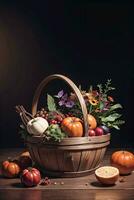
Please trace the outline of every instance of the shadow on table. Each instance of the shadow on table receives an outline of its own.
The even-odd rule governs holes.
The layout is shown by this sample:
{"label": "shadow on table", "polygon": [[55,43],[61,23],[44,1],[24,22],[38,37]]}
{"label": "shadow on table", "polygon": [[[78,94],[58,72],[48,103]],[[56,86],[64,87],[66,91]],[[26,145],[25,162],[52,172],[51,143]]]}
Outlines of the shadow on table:
{"label": "shadow on table", "polygon": [[106,185],[99,183],[101,182],[95,181],[93,182],[91,182],[90,185],[92,185],[92,186],[101,188],[108,187],[113,187],[117,184],[110,185]]}
{"label": "shadow on table", "polygon": [[11,186],[17,188],[27,188],[19,182],[15,182],[17,183],[12,183]]}

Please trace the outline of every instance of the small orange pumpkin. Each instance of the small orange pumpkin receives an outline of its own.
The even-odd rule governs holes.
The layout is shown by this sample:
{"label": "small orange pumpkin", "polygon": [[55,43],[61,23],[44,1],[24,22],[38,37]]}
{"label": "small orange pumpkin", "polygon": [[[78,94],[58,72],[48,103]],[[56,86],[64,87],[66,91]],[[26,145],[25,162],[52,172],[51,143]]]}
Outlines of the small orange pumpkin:
{"label": "small orange pumpkin", "polygon": [[64,118],[61,124],[61,126],[62,130],[66,133],[71,137],[81,137],[83,134],[83,127],[81,119],[74,117],[66,117],[68,118]]}
{"label": "small orange pumpkin", "polygon": [[1,171],[3,176],[9,178],[13,178],[18,176],[20,172],[20,168],[18,164],[15,162],[13,161],[11,162],[7,160],[2,162],[2,167]]}
{"label": "small orange pumpkin", "polygon": [[88,119],[89,129],[95,129],[97,126],[97,122],[94,116],[90,114],[88,114],[88,118],[87,121]]}
{"label": "small orange pumpkin", "polygon": [[125,175],[130,174],[134,169],[134,156],[131,152],[127,151],[117,151],[113,153],[110,160],[111,161],[111,165],[118,168],[120,173],[120,174]]}

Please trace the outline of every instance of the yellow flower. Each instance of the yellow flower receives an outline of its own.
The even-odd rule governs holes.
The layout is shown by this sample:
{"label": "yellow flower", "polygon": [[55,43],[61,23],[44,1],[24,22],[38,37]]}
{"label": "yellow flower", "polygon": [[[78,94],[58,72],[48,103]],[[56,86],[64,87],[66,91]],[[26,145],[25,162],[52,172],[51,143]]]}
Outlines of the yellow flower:
{"label": "yellow flower", "polygon": [[90,93],[85,93],[84,92],[83,97],[88,98],[88,99],[92,97],[92,94]]}
{"label": "yellow flower", "polygon": [[96,113],[100,112],[100,111],[97,107],[95,110]]}
{"label": "yellow flower", "polygon": [[90,104],[94,105],[94,106],[98,104],[98,101],[93,97],[93,93],[84,93],[83,95],[84,99],[87,99],[88,100]]}
{"label": "yellow flower", "polygon": [[94,106],[98,104],[98,102],[94,97],[90,97],[89,100],[90,104],[94,105]]}

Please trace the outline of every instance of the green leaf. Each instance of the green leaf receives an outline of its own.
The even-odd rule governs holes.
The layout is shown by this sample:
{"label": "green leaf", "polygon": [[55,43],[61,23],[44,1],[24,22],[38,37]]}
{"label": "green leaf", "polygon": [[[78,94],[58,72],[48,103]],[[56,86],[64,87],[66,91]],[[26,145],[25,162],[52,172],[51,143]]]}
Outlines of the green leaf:
{"label": "green leaf", "polygon": [[88,91],[89,93],[93,91],[93,86],[91,84],[90,87]]}
{"label": "green leaf", "polygon": [[120,130],[119,126],[115,125],[112,125],[112,128],[114,128],[118,130]]}
{"label": "green leaf", "polygon": [[122,108],[121,104],[116,104],[112,106],[111,107],[109,110],[110,112],[116,109]]}
{"label": "green leaf", "polygon": [[53,125],[53,124],[49,126],[47,131],[45,132],[45,136],[47,140],[52,140],[56,142],[59,142],[66,137],[66,134],[65,133],[61,131],[61,129],[58,124]]}
{"label": "green leaf", "polygon": [[126,122],[123,120],[117,120],[112,124],[117,125],[119,125],[117,126],[124,124]]}
{"label": "green leaf", "polygon": [[[21,130],[20,128],[19,133],[21,136],[21,138],[25,140],[29,134],[25,128],[26,127],[21,126]],[[23,128],[22,129],[22,127],[23,127]]]}
{"label": "green leaf", "polygon": [[104,103],[101,101],[99,104],[99,109],[102,110],[103,110],[104,106]]}
{"label": "green leaf", "polygon": [[121,114],[115,113],[112,114],[106,117],[101,117],[102,122],[110,122],[108,121],[113,122],[120,117],[121,117]]}
{"label": "green leaf", "polygon": [[98,84],[97,86],[99,90],[99,93],[102,94],[103,92],[103,88],[102,84]]}
{"label": "green leaf", "polygon": [[104,94],[107,94],[109,91],[114,90],[116,89],[113,87],[111,87],[111,79],[108,79],[105,85],[104,92]]}
{"label": "green leaf", "polygon": [[47,102],[48,110],[51,111],[56,111],[56,105],[54,99],[51,95],[47,94]]}
{"label": "green leaf", "polygon": [[123,120],[119,120],[116,122],[120,125],[124,124],[126,122]]}

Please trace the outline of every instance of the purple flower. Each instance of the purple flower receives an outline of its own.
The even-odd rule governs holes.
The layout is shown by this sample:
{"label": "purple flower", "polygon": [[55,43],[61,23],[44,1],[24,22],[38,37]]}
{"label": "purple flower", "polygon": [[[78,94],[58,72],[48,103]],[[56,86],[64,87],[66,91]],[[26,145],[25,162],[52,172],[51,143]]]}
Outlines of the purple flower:
{"label": "purple flower", "polygon": [[62,100],[67,101],[68,100],[68,96],[69,95],[65,94],[61,97]]}
{"label": "purple flower", "polygon": [[68,100],[65,104],[66,107],[68,108],[72,108],[75,104],[72,100]]}
{"label": "purple flower", "polygon": [[60,100],[58,103],[60,107],[61,106],[65,105],[65,101],[64,100]]}
{"label": "purple flower", "polygon": [[56,96],[55,94],[55,97],[60,98],[64,95],[64,91],[62,89],[61,92],[60,90]]}
{"label": "purple flower", "polygon": [[64,91],[63,90],[59,91],[57,95],[54,96],[57,97],[59,100],[58,104],[60,105],[58,106],[65,106],[67,108],[72,108],[74,105],[75,104],[74,101],[73,101],[69,98],[67,93],[64,94]]}

